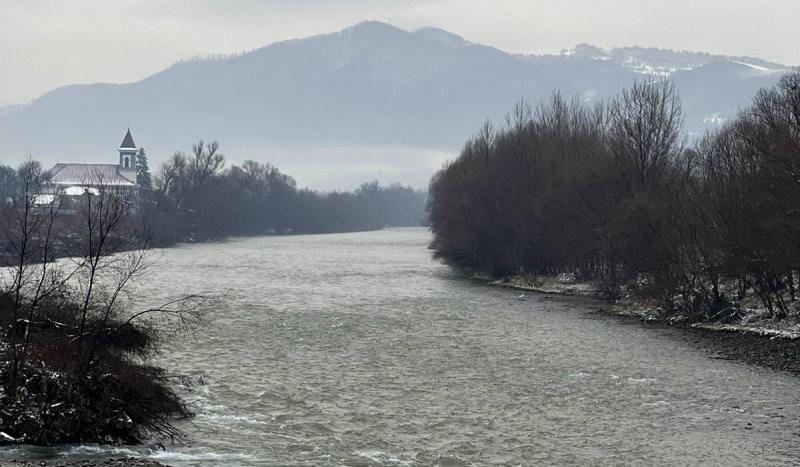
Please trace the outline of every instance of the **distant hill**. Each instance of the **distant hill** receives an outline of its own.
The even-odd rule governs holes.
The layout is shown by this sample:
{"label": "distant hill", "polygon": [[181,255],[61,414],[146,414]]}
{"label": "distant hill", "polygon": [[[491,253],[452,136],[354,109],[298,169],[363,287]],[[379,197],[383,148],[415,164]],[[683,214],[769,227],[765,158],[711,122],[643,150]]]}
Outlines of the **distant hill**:
{"label": "distant hill", "polygon": [[0,106],[0,118],[17,111],[26,108],[26,106],[24,105],[8,105],[6,106]]}
{"label": "distant hill", "polygon": [[272,162],[309,185],[322,188],[347,187],[369,178],[425,185],[428,176],[447,158],[457,153],[466,138],[487,118],[497,121],[521,98],[535,102],[555,89],[590,100],[611,96],[645,72],[673,76],[685,101],[687,132],[698,133],[735,114],[759,88],[773,84],[787,67],[757,59],[633,47],[607,50],[583,44],[557,55],[517,55],[471,42],[441,29],[427,28],[409,32],[378,22],[365,22],[336,33],[276,43],[242,55],[180,62],[144,80],[127,84],[95,84],[64,86],[48,93],[22,108],[0,109],[1,160],[17,161],[29,154],[51,165],[57,161],[92,162],[116,160],[115,149],[129,125],[138,144],[145,147],[154,166],[180,148],[186,150],[199,138],[217,139],[230,159],[240,161],[248,158]]}

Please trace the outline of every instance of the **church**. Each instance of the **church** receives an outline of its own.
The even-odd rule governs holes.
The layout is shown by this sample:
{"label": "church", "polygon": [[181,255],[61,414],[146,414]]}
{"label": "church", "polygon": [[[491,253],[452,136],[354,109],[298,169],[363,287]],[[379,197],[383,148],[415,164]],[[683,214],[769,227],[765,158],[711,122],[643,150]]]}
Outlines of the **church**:
{"label": "church", "polygon": [[119,157],[119,164],[94,164],[58,163],[45,174],[48,180],[48,191],[54,195],[59,194],[70,196],[79,196],[87,192],[96,192],[98,186],[109,187],[119,193],[134,191],[137,187],[137,157],[140,150],[136,147],[129,128],[118,149]]}

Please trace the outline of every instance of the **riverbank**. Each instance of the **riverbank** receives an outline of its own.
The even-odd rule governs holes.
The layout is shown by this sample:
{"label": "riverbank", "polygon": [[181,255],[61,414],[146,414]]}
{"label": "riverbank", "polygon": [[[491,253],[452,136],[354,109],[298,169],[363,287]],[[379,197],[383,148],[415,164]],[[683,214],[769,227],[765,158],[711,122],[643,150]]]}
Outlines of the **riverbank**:
{"label": "riverbank", "polygon": [[[685,330],[686,339],[708,351],[710,358],[742,361],[774,369],[800,374],[800,323],[795,316],[778,321],[760,319],[764,312],[756,307],[747,309],[737,322],[691,322],[681,316],[664,313],[655,302],[627,296],[613,303],[606,302],[596,307],[596,312],[626,320],[636,320],[644,325],[677,328]],[[480,276],[475,278],[487,282],[490,286],[507,288],[522,291],[521,300],[528,293],[592,298],[600,300],[602,296],[599,284],[587,281],[582,282],[568,276],[551,277],[543,276],[514,276],[500,281]]]}

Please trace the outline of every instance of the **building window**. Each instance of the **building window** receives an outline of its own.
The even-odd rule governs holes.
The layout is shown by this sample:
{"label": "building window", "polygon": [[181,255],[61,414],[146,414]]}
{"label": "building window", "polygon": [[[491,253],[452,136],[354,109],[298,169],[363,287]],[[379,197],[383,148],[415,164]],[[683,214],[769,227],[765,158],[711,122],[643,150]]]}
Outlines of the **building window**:
{"label": "building window", "polygon": [[127,158],[124,158],[124,168],[129,168],[129,158],[125,157]]}

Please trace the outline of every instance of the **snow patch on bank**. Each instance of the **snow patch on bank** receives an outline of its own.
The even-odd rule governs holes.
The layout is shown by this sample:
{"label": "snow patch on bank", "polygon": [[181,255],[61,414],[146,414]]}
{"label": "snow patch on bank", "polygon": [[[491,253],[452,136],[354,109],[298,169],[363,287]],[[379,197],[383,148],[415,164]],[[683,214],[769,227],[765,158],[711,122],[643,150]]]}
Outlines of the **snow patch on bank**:
{"label": "snow patch on bank", "polygon": [[[497,280],[489,280],[489,285],[536,293],[597,298],[602,298],[602,289],[598,281],[580,281],[572,274],[562,274],[558,276],[519,275]],[[800,338],[800,321],[790,317],[778,322],[759,318],[762,312],[757,305],[749,308],[739,323],[721,323],[707,322],[690,324],[693,328],[713,331],[745,333],[768,337],[793,340]],[[616,315],[639,318],[643,321],[666,321],[672,323],[681,321],[682,317],[676,316],[666,320],[661,319],[662,313],[656,303],[635,299],[624,292],[623,299],[602,308],[603,311]]]}
{"label": "snow patch on bank", "polygon": [[514,276],[504,279],[491,281],[489,285],[504,287],[533,292],[577,296],[598,297],[600,288],[598,283],[587,281],[577,281],[573,274],[562,274],[555,277],[534,275]]}

